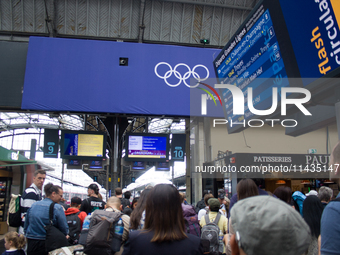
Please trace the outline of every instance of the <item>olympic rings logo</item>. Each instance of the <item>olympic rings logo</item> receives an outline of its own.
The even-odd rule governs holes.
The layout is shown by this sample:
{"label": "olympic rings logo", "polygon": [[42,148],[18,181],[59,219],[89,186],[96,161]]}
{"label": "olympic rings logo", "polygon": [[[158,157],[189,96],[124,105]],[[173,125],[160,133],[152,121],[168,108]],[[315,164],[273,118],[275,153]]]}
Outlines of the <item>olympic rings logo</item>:
{"label": "olympic rings logo", "polygon": [[[164,80],[167,85],[171,87],[175,87],[179,86],[182,82],[189,88],[193,88],[197,87],[200,83],[200,82],[205,80],[208,79],[209,75],[209,71],[207,67],[201,64],[197,65],[191,70],[191,68],[187,65],[183,63],[178,64],[172,69],[171,65],[165,62],[160,62],[155,66],[154,71],[158,78],[164,79]],[[158,70],[157,72],[159,65],[165,65],[169,67],[169,71],[165,72],[164,76],[159,75]],[[195,71],[195,70],[200,67],[201,67],[205,69],[207,74],[204,78],[201,78],[199,74]],[[178,83],[174,84],[169,84],[168,80],[172,75],[173,74],[179,80]],[[198,82],[194,85],[190,86],[190,84],[188,84],[186,80],[190,78],[191,74],[197,81]],[[176,69],[181,66],[185,66],[188,70],[182,77],[181,73]]]}

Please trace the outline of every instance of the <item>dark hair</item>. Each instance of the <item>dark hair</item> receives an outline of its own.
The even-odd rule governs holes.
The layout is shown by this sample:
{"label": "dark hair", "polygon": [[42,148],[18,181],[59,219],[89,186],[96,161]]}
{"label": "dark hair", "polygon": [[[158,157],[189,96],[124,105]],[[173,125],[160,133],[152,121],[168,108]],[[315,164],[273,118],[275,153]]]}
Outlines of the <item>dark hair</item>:
{"label": "dark hair", "polygon": [[124,194],[124,196],[126,199],[130,199],[131,196],[131,192],[130,191],[126,191]]}
{"label": "dark hair", "polygon": [[95,184],[90,184],[88,187],[88,189],[90,189],[94,191],[97,196],[99,193],[99,189],[97,185]]}
{"label": "dark hair", "polygon": [[118,187],[118,188],[115,189],[115,194],[117,195],[121,195],[122,193],[122,189]]}
{"label": "dark hair", "polygon": [[46,197],[50,197],[52,194],[54,192],[58,194],[59,194],[59,190],[63,190],[62,189],[61,187],[57,185],[53,185],[53,183],[49,183],[45,185],[44,190]]}
{"label": "dark hair", "polygon": [[262,190],[265,186],[265,183],[263,178],[255,178],[251,179],[253,180],[257,187],[261,188]]}
{"label": "dark hair", "polygon": [[311,235],[317,238],[320,234],[320,225],[322,213],[324,208],[320,200],[317,196],[312,195],[307,197],[306,198],[303,203],[303,216],[306,222],[309,226],[311,231]]}
{"label": "dark hair", "polygon": [[259,195],[259,192],[257,187],[255,183],[252,179],[243,179],[238,183],[236,188],[237,190],[237,196],[238,200],[243,200],[241,199],[247,198],[253,196]]}
{"label": "dark hair", "polygon": [[276,188],[273,194],[278,198],[283,201],[289,204],[291,204],[292,195],[292,191],[290,187],[284,186],[278,186],[280,187]]}
{"label": "dark hair", "polygon": [[157,184],[154,188],[149,195],[148,199],[146,202],[146,212],[145,223],[144,227],[147,231],[151,231],[154,233],[151,242],[165,242],[185,239],[187,236],[185,233],[185,227],[182,208],[180,198],[179,192],[173,185],[169,184]]}
{"label": "dark hair", "polygon": [[210,198],[214,198],[215,197],[211,194],[206,194],[204,197],[204,201],[206,206],[208,206],[208,201]]}
{"label": "dark hair", "polygon": [[19,234],[16,232],[12,231],[7,233],[6,233],[4,237],[6,241],[11,242],[15,248],[20,249],[24,248],[26,243],[26,238],[23,234]]}
{"label": "dark hair", "polygon": [[203,193],[203,198],[206,194],[210,194],[211,193],[210,190],[204,190]]}
{"label": "dark hair", "polygon": [[132,202],[131,205],[132,210],[134,210],[133,206],[137,201],[138,203],[139,197],[135,197]]}
{"label": "dark hair", "polygon": [[46,171],[41,169],[39,169],[35,171],[33,175],[35,177],[39,174],[46,175]]}
{"label": "dark hair", "polygon": [[142,192],[140,197],[138,201],[138,203],[136,207],[133,211],[130,216],[130,228],[133,229],[138,229],[138,227],[140,224],[140,220],[142,216],[142,214],[146,207],[146,204],[147,198],[150,192],[153,188],[150,188],[146,189]]}

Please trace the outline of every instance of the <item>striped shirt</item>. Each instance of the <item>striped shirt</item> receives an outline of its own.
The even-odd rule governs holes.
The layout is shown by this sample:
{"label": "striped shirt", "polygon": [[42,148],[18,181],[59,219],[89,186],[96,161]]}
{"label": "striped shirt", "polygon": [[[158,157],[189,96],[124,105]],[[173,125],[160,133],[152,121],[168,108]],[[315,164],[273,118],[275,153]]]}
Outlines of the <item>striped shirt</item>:
{"label": "striped shirt", "polygon": [[19,229],[19,232],[23,233],[23,229],[25,221],[25,217],[28,210],[31,208],[32,204],[38,201],[42,200],[42,192],[33,182],[32,185],[30,187],[26,188],[21,198],[21,217],[22,221],[21,226]]}

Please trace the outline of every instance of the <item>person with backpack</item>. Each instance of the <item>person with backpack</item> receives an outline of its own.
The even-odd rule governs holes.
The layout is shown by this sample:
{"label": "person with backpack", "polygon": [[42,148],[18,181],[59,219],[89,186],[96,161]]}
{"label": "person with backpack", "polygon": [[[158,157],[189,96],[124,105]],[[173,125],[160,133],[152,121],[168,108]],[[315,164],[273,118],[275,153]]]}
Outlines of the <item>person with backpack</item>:
{"label": "person with backpack", "polygon": [[209,207],[210,212],[200,219],[200,224],[202,228],[201,231],[201,239],[208,240],[210,241],[210,251],[209,249],[210,254],[225,254],[226,252],[225,246],[223,242],[224,239],[228,230],[228,219],[223,215],[219,211],[220,207],[220,203],[218,199],[214,198],[210,198],[208,201]]}
{"label": "person with backpack", "polygon": [[185,202],[185,194],[180,192],[181,200],[181,205],[182,207],[184,220],[186,229],[186,233],[189,233],[197,236],[200,237],[200,232],[201,234],[200,227],[197,215],[195,211],[195,208],[191,205],[183,203]]}
{"label": "person with backpack", "polygon": [[62,207],[59,203],[63,195],[63,191],[61,187],[53,184],[49,183],[44,186],[44,190],[46,197],[45,199],[34,203],[27,213],[26,216],[24,231],[27,239],[27,255],[47,255],[46,246],[46,241],[47,233],[45,227],[51,224],[50,219],[50,207],[53,202],[53,206],[52,221],[55,228],[59,229],[62,234],[66,237],[68,234],[69,229],[64,211]]}
{"label": "person with backpack", "polygon": [[89,198],[83,200],[80,209],[80,211],[84,211],[87,214],[91,213],[98,209],[102,211],[105,207],[105,202],[101,199],[99,197],[99,189],[97,185],[95,184],[90,184],[88,188],[88,194]]}
{"label": "person with backpack", "polygon": [[84,220],[87,215],[84,211],[79,211],[82,202],[81,198],[77,197],[73,197],[71,200],[71,204],[70,206],[65,212],[66,217],[68,226],[69,226],[69,236],[70,236],[68,240],[71,245],[74,245],[78,244],[80,234]]}
{"label": "person with backpack", "polygon": [[124,243],[128,240],[129,235],[129,231],[130,217],[126,215],[121,212],[122,206],[119,198],[115,197],[110,197],[108,200],[104,210],[97,210],[92,214],[90,226],[88,234],[86,241],[84,252],[88,255],[107,254],[118,255],[122,254],[124,248],[123,247]]}

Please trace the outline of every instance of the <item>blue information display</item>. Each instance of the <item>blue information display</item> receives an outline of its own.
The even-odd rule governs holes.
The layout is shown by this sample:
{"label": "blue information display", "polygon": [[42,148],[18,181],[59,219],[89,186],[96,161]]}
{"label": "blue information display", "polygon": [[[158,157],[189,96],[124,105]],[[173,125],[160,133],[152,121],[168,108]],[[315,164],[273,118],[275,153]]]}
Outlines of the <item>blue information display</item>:
{"label": "blue information display", "polygon": [[133,136],[128,136],[128,144],[127,159],[150,159],[152,162],[152,159],[164,159],[168,158],[168,151],[167,149],[168,145],[168,141],[167,137],[163,136],[164,137],[156,136],[139,136],[137,135]]}
{"label": "blue information display", "polygon": [[[236,86],[235,91],[242,91],[244,98],[244,115],[234,115],[233,108],[233,95],[229,89],[221,89],[224,111],[229,133],[238,132],[246,128],[245,122],[249,123],[253,119],[282,119],[283,114],[279,112],[282,88],[287,87],[299,88],[304,87],[314,96],[322,93],[335,94],[331,90],[334,85],[330,85],[320,78],[336,77],[340,76],[340,31],[339,27],[340,19],[340,0],[299,1],[289,0],[261,0],[228,43],[213,62],[215,70],[219,83]],[[255,116],[248,108],[250,102],[256,110],[267,110],[277,103],[278,107],[276,112],[272,112],[268,115]],[[287,94],[288,98],[297,98],[299,94],[293,93]],[[273,88],[277,89],[277,101],[275,102]],[[252,89],[252,96],[248,103],[248,94]],[[298,109],[288,106],[292,113]],[[237,100],[242,100],[241,95]],[[234,126],[229,125],[236,122]],[[314,102],[318,101],[317,97]]]}
{"label": "blue information display", "polygon": [[157,162],[156,167],[156,169],[154,170],[159,171],[170,171],[170,166],[169,162]]}
{"label": "blue information display", "polygon": [[[279,94],[282,87],[290,86],[287,79],[287,75],[285,67],[269,10],[264,8],[262,4],[253,15],[248,20],[246,24],[226,46],[215,60],[214,63],[219,82],[221,83],[234,85],[241,89],[244,95],[245,111],[245,115],[233,115],[233,105],[232,94],[229,89],[222,90],[222,95],[226,114],[229,122],[237,123],[249,119],[254,116],[247,107],[247,88],[253,87],[253,104],[256,109],[263,110],[270,108],[272,104],[272,88],[277,86]],[[229,127],[229,132],[233,132],[241,127],[237,125],[233,127]]]}
{"label": "blue information display", "polygon": [[132,163],[132,170],[145,170],[146,167],[145,162],[141,161],[135,161],[133,162]]}

